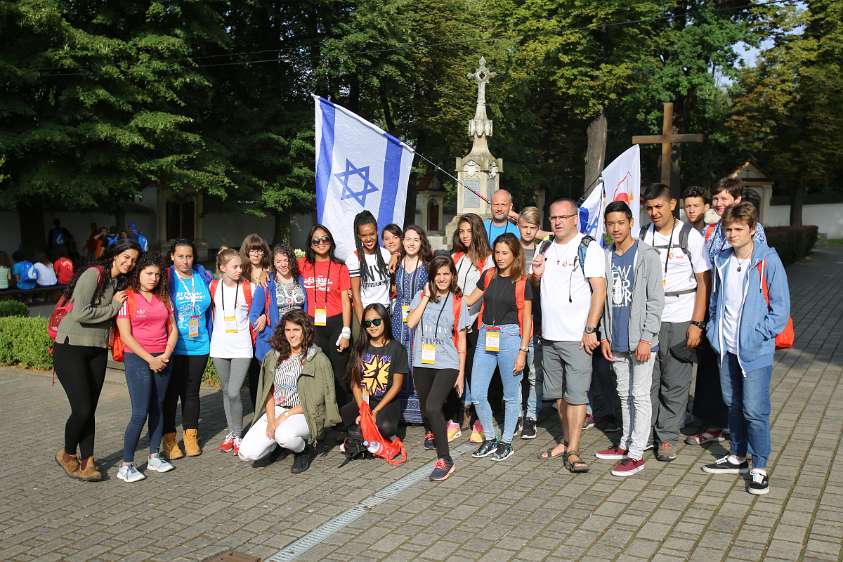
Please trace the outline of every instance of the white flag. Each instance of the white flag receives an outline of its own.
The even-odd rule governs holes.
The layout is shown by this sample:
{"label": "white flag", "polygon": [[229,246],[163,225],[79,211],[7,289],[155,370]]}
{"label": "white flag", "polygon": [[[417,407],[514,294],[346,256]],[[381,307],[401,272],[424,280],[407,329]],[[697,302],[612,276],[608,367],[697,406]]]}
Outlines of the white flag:
{"label": "white flag", "polygon": [[[637,240],[640,227],[640,149],[639,145],[634,145],[619,156],[603,170],[602,177],[605,194],[602,206],[603,210],[610,203],[616,201],[625,201],[629,206],[633,215],[632,236]],[[602,211],[600,221],[602,228],[603,220]]]}
{"label": "white flag", "polygon": [[380,128],[342,107],[315,95],[315,148],[317,220],[330,230],[337,245],[336,257],[344,260],[355,249],[353,227],[354,216],[364,209],[369,210],[376,218],[381,229],[391,222],[403,227],[408,180],[414,155],[413,149]]}

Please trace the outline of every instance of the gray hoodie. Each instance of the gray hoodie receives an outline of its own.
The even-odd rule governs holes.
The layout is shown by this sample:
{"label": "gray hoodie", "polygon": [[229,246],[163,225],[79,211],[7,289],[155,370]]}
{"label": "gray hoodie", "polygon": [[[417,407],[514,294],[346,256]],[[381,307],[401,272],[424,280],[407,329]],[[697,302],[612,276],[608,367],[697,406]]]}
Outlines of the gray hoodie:
{"label": "gray hoodie", "polygon": [[[630,311],[629,342],[629,350],[634,351],[642,339],[649,341],[654,346],[658,341],[662,313],[664,306],[664,293],[660,260],[658,250],[640,240],[634,261],[635,277]],[[607,296],[600,324],[601,339],[611,340],[612,328],[612,312],[611,301],[612,285],[611,274],[612,256],[615,246],[613,244],[604,250],[606,262]]]}

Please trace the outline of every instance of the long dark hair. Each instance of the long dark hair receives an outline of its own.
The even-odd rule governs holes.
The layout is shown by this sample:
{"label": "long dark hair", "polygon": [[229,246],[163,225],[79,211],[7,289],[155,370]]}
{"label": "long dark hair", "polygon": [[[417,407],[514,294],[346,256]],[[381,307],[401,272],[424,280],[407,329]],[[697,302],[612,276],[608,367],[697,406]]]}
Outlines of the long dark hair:
{"label": "long dark hair", "polygon": [[[492,251],[487,239],[487,234],[481,217],[474,213],[467,213],[460,217],[452,239],[452,248],[453,252],[462,252],[466,254],[471,262],[479,269],[482,269],[483,264]],[[466,223],[470,225],[472,233],[472,240],[471,247],[465,247],[459,239],[459,227],[462,223]]]}
{"label": "long dark hair", "polygon": [[339,263],[343,263],[335,257],[336,244],[333,235],[327,227],[321,224],[315,224],[310,230],[307,238],[307,242],[305,250],[305,259],[308,263],[313,264],[315,263],[316,254],[313,248],[312,241],[314,234],[317,230],[323,230],[330,240],[330,243],[328,255],[330,260]]}
{"label": "long dark hair", "polygon": [[[498,236],[494,242],[495,247],[500,244],[507,246],[513,255],[514,259],[510,269],[510,278],[513,283],[519,280],[524,276],[525,266],[523,249],[520,242],[513,233],[505,233]],[[495,267],[498,273],[500,273],[500,269],[495,261]]]}
{"label": "long dark hair", "polygon": [[313,325],[308,315],[303,311],[299,309],[293,309],[283,316],[275,329],[269,342],[271,347],[279,353],[278,362],[287,360],[291,354],[291,347],[285,336],[285,326],[288,321],[302,327],[303,332],[302,349],[302,358],[306,357],[307,352],[314,343],[315,335]]}
{"label": "long dark hair", "polygon": [[[98,276],[98,281],[97,286],[92,296],[90,304],[95,305],[99,304],[102,298],[106,285],[111,280],[111,270],[115,258],[122,253],[129,250],[135,250],[139,255],[139,259],[143,252],[138,243],[131,239],[121,239],[112,246],[106,248],[100,259],[85,266],[78,271],[64,292],[65,299],[71,299],[78,280],[83,273],[92,267],[96,267],[101,268],[103,274]],[[116,278],[117,284],[117,290],[124,290],[128,285],[128,275],[121,274]]]}
{"label": "long dark hair", "polygon": [[269,270],[271,263],[271,252],[268,244],[261,236],[256,233],[252,233],[245,236],[239,251],[243,266],[243,277],[251,282],[252,278],[252,266],[249,255],[250,250],[261,250],[263,254],[260,264],[264,270]]}
{"label": "long dark hair", "polygon": [[384,328],[384,344],[386,345],[392,338],[392,330],[390,316],[386,308],[381,303],[372,303],[365,307],[362,316],[359,336],[353,347],[351,358],[349,362],[349,367],[351,371],[351,380],[353,385],[359,386],[362,381],[362,357],[370,343],[370,338],[367,330],[363,327],[362,323],[365,318],[368,311],[374,310],[382,320]]}
{"label": "long dark hair", "polygon": [[439,299],[436,288],[435,279],[438,270],[444,266],[448,267],[452,275],[452,280],[449,289],[455,296],[461,296],[462,293],[458,286],[457,277],[457,273],[454,262],[449,256],[437,255],[432,259],[427,268],[428,276],[428,285],[430,293],[430,299],[434,302],[438,303]]}
{"label": "long dark hair", "polygon": [[175,253],[177,247],[182,246],[187,246],[191,248],[195,267],[197,262],[198,256],[195,244],[192,240],[184,238],[177,238],[171,244],[167,253],[167,266],[173,265],[172,255]]}
{"label": "long dark hair", "polygon": [[273,247],[272,254],[272,269],[273,273],[277,273],[274,265],[275,255],[282,254],[286,256],[288,260],[290,269],[290,274],[294,280],[298,278],[300,274],[298,267],[297,259],[291,248],[285,244],[278,244]]}
{"label": "long dark hair", "polygon": [[[420,263],[425,264],[429,263],[433,256],[433,252],[425,231],[419,225],[410,225],[405,228],[404,233],[406,237],[406,233],[411,231],[417,233],[420,239],[420,247],[419,251]],[[403,245],[403,240],[402,238],[401,252],[400,256],[402,259],[407,255]]]}
{"label": "long dark hair", "polygon": [[146,252],[139,258],[131,275],[129,281],[129,288],[136,292],[140,292],[140,275],[144,268],[153,266],[158,268],[161,274],[159,282],[155,289],[151,292],[160,300],[166,304],[170,303],[167,280],[165,273],[165,261],[159,253]]}
{"label": "long dark hair", "polygon": [[359,227],[366,225],[370,225],[374,226],[376,237],[375,247],[376,263],[376,267],[383,277],[389,276],[388,268],[381,253],[377,235],[378,230],[376,218],[367,209],[359,213],[355,216],[353,225],[355,246],[360,264],[360,272],[361,282],[365,284],[368,280],[369,274],[370,273],[366,264],[365,252],[359,234]]}

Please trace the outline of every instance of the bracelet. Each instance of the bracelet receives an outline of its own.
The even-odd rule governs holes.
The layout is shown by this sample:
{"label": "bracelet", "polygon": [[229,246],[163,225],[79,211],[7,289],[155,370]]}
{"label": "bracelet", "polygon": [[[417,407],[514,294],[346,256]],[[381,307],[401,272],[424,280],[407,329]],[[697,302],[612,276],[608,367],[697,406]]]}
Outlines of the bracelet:
{"label": "bracelet", "polygon": [[529,348],[526,348],[522,347],[518,349],[520,350],[518,351],[526,353],[529,352]]}

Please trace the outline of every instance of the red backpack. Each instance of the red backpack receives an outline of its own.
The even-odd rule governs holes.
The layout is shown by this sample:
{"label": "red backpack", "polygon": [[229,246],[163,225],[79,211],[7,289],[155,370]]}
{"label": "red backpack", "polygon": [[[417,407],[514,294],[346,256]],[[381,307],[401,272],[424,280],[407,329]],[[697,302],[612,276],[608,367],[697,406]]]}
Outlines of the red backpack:
{"label": "red backpack", "polygon": [[[116,324],[112,328],[110,334],[109,343],[108,345],[111,350],[114,361],[119,362],[123,362],[124,359],[125,347]],[[135,314],[136,309],[135,296],[135,292],[130,289],[126,290],[127,299],[125,303],[127,307],[127,317],[131,323],[131,321]]]}
{"label": "red backpack", "polygon": [[[515,292],[516,304],[518,316],[519,334],[521,334],[523,329],[526,282],[526,277],[522,276],[519,280],[515,282]],[[487,289],[493,277],[496,276],[497,268],[489,268],[483,275],[483,285],[484,291]],[[480,312],[477,319],[479,328],[482,323],[483,312],[485,307],[485,296],[481,304]]]}
{"label": "red backpack", "polygon": [[[795,340],[795,331],[793,321],[791,316],[789,316],[784,330],[775,336],[775,349],[783,349],[792,348]],[[756,265],[761,279],[761,288],[766,302],[769,308],[770,301],[766,276],[764,272],[766,265],[766,260],[763,260]]]}
{"label": "red backpack", "polygon": [[[48,335],[54,343],[60,326],[62,319],[73,310],[73,304],[72,297],[67,299],[63,293],[55,306],[50,316],[47,329]],[[98,283],[104,272],[103,267],[99,265],[92,266],[98,270]]]}

